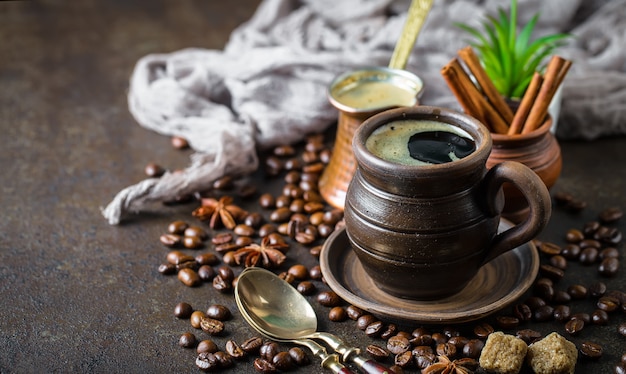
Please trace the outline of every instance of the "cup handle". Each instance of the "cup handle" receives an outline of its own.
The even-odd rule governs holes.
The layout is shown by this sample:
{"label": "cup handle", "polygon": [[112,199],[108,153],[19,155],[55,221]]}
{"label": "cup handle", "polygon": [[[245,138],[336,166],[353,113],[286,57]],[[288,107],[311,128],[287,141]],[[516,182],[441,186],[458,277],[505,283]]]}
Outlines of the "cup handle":
{"label": "cup handle", "polygon": [[550,218],[552,206],[549,192],[544,183],[534,171],[519,162],[506,161],[492,167],[487,173],[484,180],[486,185],[487,207],[489,213],[494,216],[499,215],[503,209],[504,201],[499,193],[502,186],[505,182],[509,182],[519,189],[528,203],[530,211],[526,220],[496,235],[489,250],[486,255],[483,264],[508,251],[526,243],[535,238],[546,226]]}

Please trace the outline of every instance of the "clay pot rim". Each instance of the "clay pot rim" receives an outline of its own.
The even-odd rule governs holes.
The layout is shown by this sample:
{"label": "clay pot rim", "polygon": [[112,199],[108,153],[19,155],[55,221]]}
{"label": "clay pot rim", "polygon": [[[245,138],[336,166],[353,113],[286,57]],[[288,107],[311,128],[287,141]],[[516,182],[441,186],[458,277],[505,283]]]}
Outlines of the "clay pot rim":
{"label": "clay pot rim", "polygon": [[491,133],[491,136],[494,142],[519,141],[523,141],[532,139],[537,138],[543,136],[548,132],[549,132],[552,126],[553,120],[550,114],[548,114],[546,119],[541,126],[534,130],[528,133],[522,134],[514,134],[512,135],[496,133]]}
{"label": "clay pot rim", "polygon": [[[373,170],[386,171],[391,175],[410,175],[414,179],[417,168],[425,177],[431,177],[456,171],[464,173],[465,170],[474,168],[477,162],[483,165],[492,150],[492,140],[491,135],[486,127],[476,119],[463,113],[447,108],[431,106],[418,106],[414,107],[390,109],[370,117],[357,129],[353,138],[353,148],[361,151],[355,153],[355,157],[360,161],[362,166],[366,166]],[[464,130],[471,135],[476,144],[476,149],[472,154],[453,162],[417,166],[411,165],[405,165],[385,160],[376,156],[369,151],[365,144],[367,138],[376,128],[393,121],[407,119],[444,121]]]}
{"label": "clay pot rim", "polygon": [[335,99],[333,93],[338,85],[346,81],[350,78],[359,74],[366,75],[377,75],[384,74],[401,78],[411,81],[417,86],[419,86],[419,89],[415,91],[414,100],[409,106],[413,106],[418,105],[420,97],[422,96],[424,89],[424,82],[420,77],[406,70],[400,69],[395,69],[387,67],[375,66],[371,66],[345,72],[335,77],[329,86],[327,96],[330,103],[337,109],[343,112],[348,113],[360,114],[367,113],[375,113],[383,111],[387,109],[395,108],[398,106],[391,106],[372,108],[355,108],[344,104]]}

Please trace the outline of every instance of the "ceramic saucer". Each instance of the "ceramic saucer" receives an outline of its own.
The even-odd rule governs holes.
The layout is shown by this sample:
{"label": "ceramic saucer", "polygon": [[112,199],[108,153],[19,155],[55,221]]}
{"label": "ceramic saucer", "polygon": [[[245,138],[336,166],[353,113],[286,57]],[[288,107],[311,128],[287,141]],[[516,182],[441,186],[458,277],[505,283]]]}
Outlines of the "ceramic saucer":
{"label": "ceramic saucer", "polygon": [[532,284],[538,272],[540,262],[536,247],[531,243],[518,247],[498,257],[481,267],[476,275],[463,290],[452,296],[437,300],[421,301],[399,298],[383,292],[366,273],[358,258],[351,249],[345,229],[341,229],[332,234],[324,244],[320,257],[320,264],[323,275],[329,287],[347,302],[378,316],[394,319],[425,323],[461,323],[479,319],[505,307],[521,296]]}

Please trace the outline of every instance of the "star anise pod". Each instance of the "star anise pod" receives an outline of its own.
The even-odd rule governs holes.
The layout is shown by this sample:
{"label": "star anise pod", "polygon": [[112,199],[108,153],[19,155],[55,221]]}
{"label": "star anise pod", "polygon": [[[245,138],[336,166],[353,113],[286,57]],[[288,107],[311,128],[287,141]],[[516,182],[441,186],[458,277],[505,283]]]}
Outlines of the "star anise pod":
{"label": "star anise pod", "polygon": [[453,361],[443,354],[438,357],[438,362],[432,364],[422,370],[421,374],[472,374],[478,366],[477,361],[473,359],[467,358],[458,359]]}
{"label": "star anise pod", "polygon": [[237,264],[247,267],[263,267],[268,269],[280,266],[285,261],[286,256],[283,252],[284,249],[288,248],[288,244],[284,243],[271,243],[269,237],[264,237],[262,240],[260,245],[256,243],[252,243],[242,248],[235,251],[233,255]]}
{"label": "star anise pod", "polygon": [[218,199],[212,198],[203,198],[201,201],[201,206],[196,209],[192,212],[193,216],[203,221],[209,220],[209,226],[213,229],[217,228],[220,224],[229,229],[233,229],[236,225],[238,220],[245,215],[245,211],[241,208],[233,204],[233,198],[229,196],[224,196]]}

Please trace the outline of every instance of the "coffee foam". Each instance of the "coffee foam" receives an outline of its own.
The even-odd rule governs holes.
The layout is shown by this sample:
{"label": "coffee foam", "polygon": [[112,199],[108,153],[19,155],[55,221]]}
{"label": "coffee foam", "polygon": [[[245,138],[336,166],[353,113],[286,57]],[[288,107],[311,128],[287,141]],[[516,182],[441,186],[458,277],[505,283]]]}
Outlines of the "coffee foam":
{"label": "coffee foam", "polygon": [[[391,122],[381,126],[372,132],[366,141],[366,148],[374,155],[382,159],[404,165],[416,166],[433,165],[430,163],[415,159],[410,155],[408,145],[410,137],[417,133],[429,131],[443,131],[455,134],[465,138],[472,139],[471,135],[459,127],[445,123],[431,120],[401,120]],[[453,153],[449,154],[451,160],[459,159]]]}

